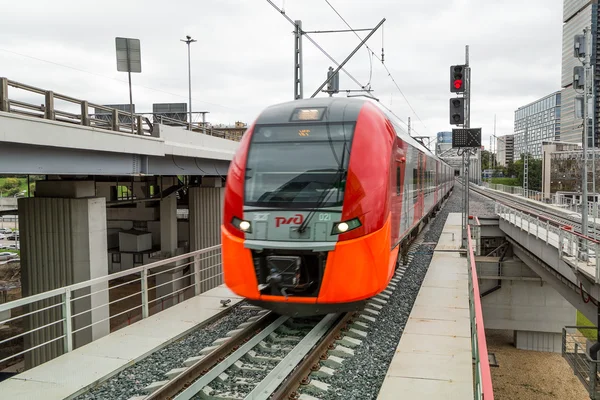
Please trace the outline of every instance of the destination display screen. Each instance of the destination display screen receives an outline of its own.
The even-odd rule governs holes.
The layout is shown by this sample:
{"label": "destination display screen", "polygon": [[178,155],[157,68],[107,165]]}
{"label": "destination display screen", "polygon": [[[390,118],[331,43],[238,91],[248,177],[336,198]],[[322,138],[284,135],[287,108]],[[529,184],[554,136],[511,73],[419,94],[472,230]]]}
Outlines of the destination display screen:
{"label": "destination display screen", "polygon": [[252,143],[285,142],[320,141],[340,141],[351,140],[354,129],[354,123],[324,123],[322,124],[291,124],[272,126],[259,126],[255,127],[252,139]]}

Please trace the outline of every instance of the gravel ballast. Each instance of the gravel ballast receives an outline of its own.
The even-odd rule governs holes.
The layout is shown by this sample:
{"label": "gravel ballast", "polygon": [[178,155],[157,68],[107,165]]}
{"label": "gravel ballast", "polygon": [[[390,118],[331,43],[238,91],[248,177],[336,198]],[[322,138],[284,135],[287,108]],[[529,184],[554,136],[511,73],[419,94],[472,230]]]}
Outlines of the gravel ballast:
{"label": "gravel ballast", "polygon": [[462,211],[462,192],[455,184],[455,191],[449,198],[442,209],[430,223],[424,232],[410,250],[408,268],[375,323],[370,323],[367,336],[361,345],[354,349],[356,355],[345,360],[341,368],[337,369],[334,377],[318,379],[331,385],[327,393],[322,393],[315,397],[322,399],[376,399],[390,363],[393,357],[432,257],[435,246],[429,243],[435,242],[439,239],[449,213]]}
{"label": "gravel ballast", "polygon": [[[126,400],[135,395],[142,395],[142,389],[154,381],[166,380],[165,373],[174,368],[181,368],[185,360],[191,357],[199,355],[200,350],[210,345],[218,338],[225,337],[227,332],[236,329],[239,325],[259,312],[255,309],[246,309],[239,307],[246,303],[242,302],[238,305],[227,315],[211,324],[195,330],[177,341],[152,354],[130,367],[122,371],[105,382],[74,399],[79,400],[97,400],[101,399],[120,400]],[[158,325],[157,330],[162,329]]]}

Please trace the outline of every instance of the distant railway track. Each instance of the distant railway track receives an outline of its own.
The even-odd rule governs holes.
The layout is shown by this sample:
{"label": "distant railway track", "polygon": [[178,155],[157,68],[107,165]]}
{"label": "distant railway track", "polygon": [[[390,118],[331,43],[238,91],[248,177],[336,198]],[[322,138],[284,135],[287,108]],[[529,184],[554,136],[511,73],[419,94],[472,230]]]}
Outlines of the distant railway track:
{"label": "distant railway track", "polygon": [[[471,183],[470,189],[479,194],[498,202],[515,206],[525,212],[529,212],[536,215],[542,214],[561,224],[573,227],[574,230],[581,233],[582,229],[582,225],[578,217],[575,216],[576,213],[569,211],[562,212],[541,203],[538,205],[527,199],[508,194],[492,189],[484,189]],[[590,221],[589,226],[589,233],[592,237],[595,229],[597,235],[600,236],[600,230],[597,225]]]}

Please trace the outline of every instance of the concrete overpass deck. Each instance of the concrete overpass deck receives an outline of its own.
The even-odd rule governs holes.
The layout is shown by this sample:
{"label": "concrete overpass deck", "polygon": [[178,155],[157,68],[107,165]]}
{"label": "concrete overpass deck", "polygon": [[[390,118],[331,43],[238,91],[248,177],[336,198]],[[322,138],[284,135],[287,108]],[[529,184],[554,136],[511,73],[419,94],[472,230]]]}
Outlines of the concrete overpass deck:
{"label": "concrete overpass deck", "polygon": [[[122,175],[225,175],[229,164],[239,144],[237,141],[186,130],[184,127],[153,123],[142,115],[132,114],[12,81],[0,77],[0,156],[2,172],[6,174],[69,174]],[[11,97],[14,89],[45,96],[42,106],[15,100]],[[102,118],[90,111],[91,107],[105,111],[107,115]],[[55,100],[61,100],[61,109],[55,106]]]}

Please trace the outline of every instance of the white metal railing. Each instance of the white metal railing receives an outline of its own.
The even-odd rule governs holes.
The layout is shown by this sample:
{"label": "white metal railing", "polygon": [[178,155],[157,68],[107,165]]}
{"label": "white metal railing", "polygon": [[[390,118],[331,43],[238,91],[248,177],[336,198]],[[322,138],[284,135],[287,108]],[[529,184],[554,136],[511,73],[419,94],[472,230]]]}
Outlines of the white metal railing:
{"label": "white metal railing", "polygon": [[[573,201],[570,197],[562,194],[555,193],[550,195],[549,197],[545,196],[543,192],[531,190],[528,190],[528,198],[534,200],[553,205],[563,209],[577,213],[582,213],[582,205]],[[518,187],[500,184],[495,184],[487,182],[482,182],[482,186],[495,190],[510,194],[517,195],[525,198],[523,187]],[[595,202],[590,201],[588,204],[588,214],[591,218],[595,216],[600,216],[600,204]]]}
{"label": "white metal railing", "polygon": [[572,259],[575,268],[584,267],[588,267],[593,270],[593,274],[596,283],[600,283],[600,259],[597,255],[600,248],[600,242],[591,238],[574,231],[572,227],[551,219],[542,215],[537,215],[497,202],[495,204],[495,211],[502,219],[523,230],[543,241],[547,244],[557,249],[560,260],[567,258]]}
{"label": "white metal railing", "polygon": [[0,330],[0,370],[24,358],[26,367],[39,364],[82,345],[98,337],[161,311],[172,305],[216,287],[223,283],[221,263],[221,245],[211,247],[169,258],[113,274],[15,300],[0,305],[0,325],[6,328]]}
{"label": "white metal railing", "polygon": [[467,254],[469,278],[469,301],[471,334],[472,356],[474,363],[473,373],[474,381],[474,400],[493,400],[494,396],[488,354],[481,300],[474,251],[476,246],[473,240],[472,229],[475,225],[467,225]]}
{"label": "white metal railing", "polygon": [[593,332],[595,337],[598,333],[598,328],[587,326],[565,326],[562,331],[562,355],[570,365],[574,372],[589,393],[590,399],[600,399],[599,368],[600,361],[594,359],[589,355],[590,351],[587,347],[588,339],[581,333],[584,331]]}
{"label": "white metal railing", "polygon": [[[156,114],[138,114],[92,103],[65,95],[10,80],[4,77],[0,77],[0,111],[35,117],[114,131],[148,136],[153,134],[153,124],[147,116]],[[204,130],[198,129],[206,134],[234,141],[241,141],[241,135],[208,127]],[[189,128],[189,123],[162,116],[158,116],[159,123],[164,123]],[[17,100],[14,95],[20,92],[27,95],[22,97],[27,101]],[[31,103],[29,99],[36,95],[41,96],[36,104]],[[94,108],[96,113],[90,113],[90,108]]]}

